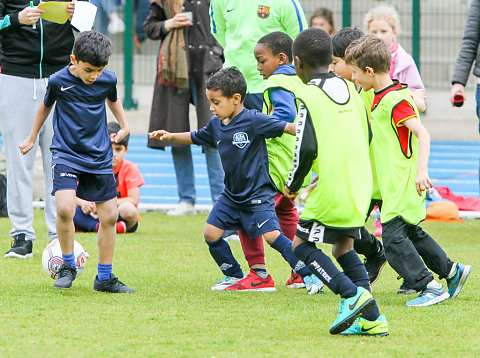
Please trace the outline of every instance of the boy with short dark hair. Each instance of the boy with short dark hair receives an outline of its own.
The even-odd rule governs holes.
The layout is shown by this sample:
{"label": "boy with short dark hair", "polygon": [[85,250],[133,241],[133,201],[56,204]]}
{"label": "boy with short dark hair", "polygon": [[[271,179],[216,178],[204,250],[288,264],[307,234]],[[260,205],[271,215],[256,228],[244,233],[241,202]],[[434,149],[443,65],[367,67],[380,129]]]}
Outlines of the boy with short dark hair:
{"label": "boy with short dark hair", "polygon": [[[221,236],[226,229],[245,230],[249,236],[255,238],[262,235],[269,244],[282,255],[292,269],[300,265],[292,250],[291,241],[282,234],[274,208],[274,198],[276,189],[268,173],[268,159],[265,138],[280,137],[284,132],[293,135],[295,131],[295,124],[277,120],[255,110],[246,110],[242,104],[246,94],[246,82],[240,71],[234,67],[221,69],[208,79],[206,93],[211,105],[211,110],[215,114],[205,127],[197,131],[180,133],[170,133],[164,130],[159,130],[149,133],[149,137],[178,143],[204,145],[218,148],[225,173],[225,189],[216,201],[207,221],[204,231],[204,236],[212,256],[226,278],[218,283],[227,287],[211,289],[226,289],[243,278],[243,273],[229,246]],[[249,290],[263,284],[262,292],[276,291],[272,279],[269,274],[267,277],[256,276],[251,280]]]}
{"label": "boy with short dark hair", "polygon": [[[296,88],[304,85],[296,75],[292,63],[292,39],[286,33],[278,31],[264,36],[258,40],[254,52],[257,63],[257,69],[266,81],[263,104],[263,113],[283,121],[293,123],[296,118],[297,110],[295,98]],[[298,222],[298,212],[292,200],[284,196],[283,191],[288,173],[292,165],[293,151],[295,144],[295,137],[285,134],[279,137],[266,139],[270,175],[276,187],[275,204],[275,210],[282,232],[288,239],[293,240]],[[257,275],[266,272],[262,237],[251,238],[243,231],[238,231],[246,259],[253,272],[252,275]],[[306,287],[308,294],[319,293],[324,284],[303,265],[297,270],[293,270],[286,284],[289,288],[301,288]],[[229,290],[242,290],[250,287],[251,277],[247,277],[227,289]]]}
{"label": "boy with short dark hair", "polygon": [[[471,271],[471,266],[452,262],[437,242],[417,225],[426,218],[425,195],[426,188],[433,186],[428,174],[428,160],[430,145],[430,135],[420,122],[418,112],[407,86],[391,79],[389,75],[391,55],[387,46],[379,37],[367,36],[353,42],[347,49],[345,59],[352,72],[352,78],[366,90],[375,89],[375,96],[371,110],[373,138],[372,143],[374,163],[381,196],[383,201],[381,216],[383,228],[383,241],[386,257],[391,267],[401,275],[409,286],[421,292],[418,297],[407,302],[406,306],[428,306],[458,295],[462,289]],[[426,269],[425,264],[442,279],[446,277],[448,289],[447,293],[442,285],[434,280],[433,274]]]}
{"label": "boy with short dark hair", "polygon": [[[138,221],[140,217],[138,207],[140,192],[139,187],[146,184],[137,166],[132,162],[124,159],[128,149],[128,144],[130,135],[128,135],[116,144],[112,139],[113,158],[112,162],[114,175],[118,193],[117,204],[119,214],[116,225],[116,233],[131,233],[136,231],[138,227]],[[99,224],[99,220],[96,214],[96,203],[77,198],[77,205],[74,218],[73,218],[76,230],[87,232],[98,232]],[[107,123],[108,134],[111,136],[121,130],[120,126],[116,121]]]}
{"label": "boy with short dark hair", "polygon": [[[56,199],[57,215],[57,229],[62,253],[63,263],[55,278],[54,289],[70,289],[77,273],[73,250],[75,201],[76,196],[89,201],[95,201],[100,223],[98,234],[98,273],[94,281],[93,290],[116,293],[134,293],[133,289],[120,282],[112,273],[112,265],[115,241],[115,224],[118,216],[117,203],[117,192],[112,169],[112,150],[111,139],[118,143],[129,134],[129,130],[122,104],[117,95],[115,74],[104,70],[111,53],[111,41],[99,32],[87,31],[79,34],[76,38],[70,64],[50,77],[44,100],[39,109],[29,136],[19,147],[22,154],[26,154],[34,145],[37,135],[54,104],[56,104],[53,119],[54,134],[51,147],[53,175],[53,193]],[[107,131],[105,101],[122,128],[110,137]]]}
{"label": "boy with short dark hair", "polygon": [[[358,240],[371,197],[372,177],[369,156],[369,128],[364,106],[353,84],[328,71],[332,56],[332,46],[330,37],[325,31],[318,29],[308,29],[299,34],[293,45],[294,60],[296,73],[306,85],[296,93],[299,104],[297,127],[297,144],[294,152],[293,169],[289,174],[284,194],[293,198],[301,187],[305,177],[311,170],[319,175],[318,183],[307,199],[304,210],[301,214],[293,244],[294,253],[331,290],[342,297],[337,318],[330,328],[330,333],[388,335],[388,326],[385,316],[381,316],[370,290],[368,276],[364,266],[353,249],[354,240]],[[316,243],[333,243],[332,253],[344,271],[338,269],[329,257],[316,247]],[[354,324],[356,329],[346,331]]]}

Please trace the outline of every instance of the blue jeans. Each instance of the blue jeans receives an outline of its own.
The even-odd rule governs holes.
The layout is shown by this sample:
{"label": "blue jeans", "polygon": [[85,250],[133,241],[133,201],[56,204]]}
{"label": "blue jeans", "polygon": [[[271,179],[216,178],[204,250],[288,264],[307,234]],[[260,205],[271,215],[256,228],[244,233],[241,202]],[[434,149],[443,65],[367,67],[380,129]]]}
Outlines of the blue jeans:
{"label": "blue jeans", "polygon": [[108,26],[110,21],[109,16],[115,12],[116,12],[117,0],[91,0],[92,3],[97,6],[97,12],[95,22],[95,29],[99,32],[106,34],[108,33]]}
{"label": "blue jeans", "polygon": [[[477,84],[476,93],[476,111],[477,117],[479,120],[479,134],[480,132],[480,84]],[[480,158],[479,160],[479,196],[480,194]]]}
{"label": "blue jeans", "polygon": [[[176,174],[178,194],[181,202],[186,202],[191,204],[195,204],[196,198],[194,171],[191,149],[191,146],[182,146],[180,147],[172,147],[172,155]],[[221,164],[220,157],[216,148],[207,147],[203,147],[206,158],[212,202],[216,201],[218,197],[224,189],[224,172]]]}

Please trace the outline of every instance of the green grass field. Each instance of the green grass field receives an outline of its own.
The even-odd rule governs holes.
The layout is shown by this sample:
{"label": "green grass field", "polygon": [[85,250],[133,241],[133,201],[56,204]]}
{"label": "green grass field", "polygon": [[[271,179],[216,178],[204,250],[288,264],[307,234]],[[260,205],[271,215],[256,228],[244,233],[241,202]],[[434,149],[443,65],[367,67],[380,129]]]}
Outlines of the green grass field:
{"label": "green grass field", "polygon": [[[0,357],[50,357],[62,355],[80,357],[384,357],[435,356],[480,357],[480,301],[477,295],[480,290],[480,220],[449,224],[427,223],[422,226],[442,245],[452,259],[473,265],[472,273],[464,289],[457,298],[427,308],[406,308],[407,297],[395,294],[400,282],[391,268],[387,266],[372,289],[381,310],[387,317],[390,328],[390,337],[347,337],[330,335],[327,330],[336,317],[339,298],[332,293],[310,296],[305,291],[285,288],[285,282],[289,276],[289,267],[273,249],[266,247],[267,266],[276,283],[277,291],[273,293],[212,292],[209,287],[223,277],[210,256],[202,237],[205,215],[175,218],[152,212],[144,213],[137,233],[118,236],[114,264],[114,273],[123,281],[138,291],[132,295],[118,295],[97,293],[92,290],[97,260],[96,235],[80,233],[75,237],[90,254],[85,271],[79,276],[70,291],[53,290],[53,280],[46,275],[41,266],[41,254],[48,241],[42,211],[36,211],[34,226],[37,232],[33,259],[0,259]],[[0,219],[1,249],[6,251],[10,244],[8,219]],[[230,243],[245,272],[247,268],[239,242]],[[324,245],[325,252],[330,252],[330,247]]]}

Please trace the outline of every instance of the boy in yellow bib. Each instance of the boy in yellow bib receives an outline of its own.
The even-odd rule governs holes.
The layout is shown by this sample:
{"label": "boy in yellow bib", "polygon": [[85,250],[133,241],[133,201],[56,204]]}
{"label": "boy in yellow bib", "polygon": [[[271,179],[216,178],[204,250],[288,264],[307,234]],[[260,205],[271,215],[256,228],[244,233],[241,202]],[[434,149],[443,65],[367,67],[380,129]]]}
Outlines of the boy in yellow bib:
{"label": "boy in yellow bib", "polygon": [[[406,306],[428,306],[458,295],[470,273],[471,266],[452,262],[437,242],[417,225],[426,218],[425,190],[432,185],[427,169],[430,145],[430,135],[420,122],[417,108],[407,86],[389,77],[390,51],[383,41],[373,36],[367,36],[361,39],[353,41],[346,51],[345,60],[352,72],[352,79],[360,84],[366,92],[373,88],[375,92],[371,114],[373,159],[381,196],[383,201],[381,218],[383,227],[382,237],[385,250],[385,255],[391,267],[400,274],[409,285],[420,292],[418,298],[406,302]],[[442,279],[447,279],[448,292],[435,280],[425,264]]]}

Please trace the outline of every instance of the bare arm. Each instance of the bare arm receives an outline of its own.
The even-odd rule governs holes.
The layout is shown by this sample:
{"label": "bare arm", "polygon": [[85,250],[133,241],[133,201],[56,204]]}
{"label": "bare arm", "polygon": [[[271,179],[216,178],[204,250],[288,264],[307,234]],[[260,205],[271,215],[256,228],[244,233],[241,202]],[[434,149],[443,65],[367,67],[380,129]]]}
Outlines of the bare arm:
{"label": "bare arm", "polygon": [[428,174],[428,164],[430,148],[430,135],[426,129],[416,117],[414,117],[405,121],[404,124],[418,139],[418,161],[416,183],[417,192],[421,196],[424,191],[433,186]]}
{"label": "bare arm", "polygon": [[164,130],[157,130],[149,133],[148,132],[148,137],[152,139],[158,139],[163,141],[172,142],[189,145],[193,144],[193,141],[192,141],[190,132],[172,133],[168,132]]}
{"label": "bare arm", "polygon": [[421,112],[424,112],[426,108],[425,100],[426,101],[425,89],[421,88],[423,89],[418,89],[412,92],[411,91],[412,98],[413,98],[418,110]]}
{"label": "bare arm", "polygon": [[31,131],[29,135],[19,146],[20,151],[24,155],[28,153],[32,148],[35,142],[39,132],[49,114],[50,114],[52,107],[48,107],[42,102],[36,114],[32,127]]}
{"label": "bare arm", "polygon": [[134,187],[130,189],[128,189],[127,197],[119,198],[117,198],[117,205],[119,206],[124,203],[126,202],[130,202],[131,203],[135,206],[137,206],[139,202],[139,187]]}
{"label": "bare arm", "polygon": [[113,115],[114,115],[119,124],[121,128],[119,132],[115,134],[112,134],[111,139],[113,142],[118,143],[127,136],[130,132],[125,113],[122,103],[118,98],[116,102],[113,102],[107,99],[106,102]]}
{"label": "bare arm", "polygon": [[287,123],[284,129],[284,133],[290,134],[290,135],[294,136],[296,135],[295,130],[296,132],[296,125],[293,123]]}

